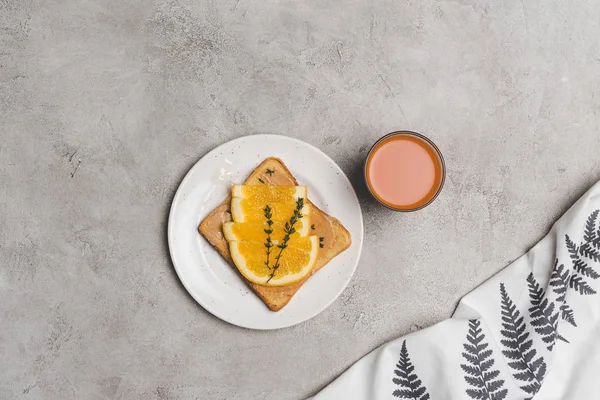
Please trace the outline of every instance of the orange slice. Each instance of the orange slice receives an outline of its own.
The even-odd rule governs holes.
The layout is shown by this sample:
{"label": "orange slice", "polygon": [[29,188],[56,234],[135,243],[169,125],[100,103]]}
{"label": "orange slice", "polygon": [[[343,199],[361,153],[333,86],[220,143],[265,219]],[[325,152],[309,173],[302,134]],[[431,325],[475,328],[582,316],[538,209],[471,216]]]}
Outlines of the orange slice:
{"label": "orange slice", "polygon": [[[262,222],[266,220],[265,213],[265,209],[267,205],[270,207],[272,215],[271,220],[279,222],[285,222],[289,220],[297,207],[297,200],[289,196],[285,202],[267,202],[263,199],[245,199],[233,197],[231,203],[231,210],[233,222]],[[305,201],[300,211],[304,217],[310,214],[310,208]]]}
{"label": "orange slice", "polygon": [[[270,229],[266,221],[256,221],[254,222],[230,222],[224,223],[222,227],[224,236],[227,241],[262,241],[266,240],[267,233],[264,231]],[[310,229],[310,217],[306,216],[299,220],[294,227],[296,232],[291,235],[291,239],[307,236]],[[271,240],[278,243],[282,241],[285,234],[284,230],[285,226],[285,222],[273,222],[272,227]]]}
{"label": "orange slice", "polygon": [[310,274],[317,260],[319,248],[319,240],[317,236],[308,236],[289,240],[285,248],[281,248],[276,245],[271,246],[268,256],[266,250],[265,243],[257,241],[233,241],[229,242],[231,256],[240,273],[248,280],[257,284],[267,286],[285,286],[300,281]]}
{"label": "orange slice", "polygon": [[307,190],[305,186],[279,186],[257,185],[232,185],[232,197],[236,198],[251,199],[257,201],[266,203],[271,202],[285,202],[292,198],[295,200],[301,197],[306,198]]}

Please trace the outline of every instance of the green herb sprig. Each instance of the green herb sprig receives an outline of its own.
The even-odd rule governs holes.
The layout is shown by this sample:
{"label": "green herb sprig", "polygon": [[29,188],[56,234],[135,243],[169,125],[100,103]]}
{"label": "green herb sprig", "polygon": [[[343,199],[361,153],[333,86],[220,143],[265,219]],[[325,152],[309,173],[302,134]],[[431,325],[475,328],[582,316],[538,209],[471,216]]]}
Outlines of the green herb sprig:
{"label": "green herb sprig", "polygon": [[272,211],[271,207],[267,204],[263,211],[264,211],[264,215],[266,219],[266,222],[268,226],[264,231],[267,235],[266,241],[265,241],[264,245],[266,248],[266,259],[265,264],[267,268],[271,269],[270,264],[270,259],[271,249],[273,245],[271,238],[271,234],[273,233],[272,224],[273,226],[272,215]]}
{"label": "green herb sprig", "polygon": [[294,226],[299,220],[303,218],[302,210],[304,206],[304,198],[298,198],[296,202],[296,207],[293,215],[288,222],[285,223],[284,232],[285,234],[283,238],[282,243],[276,246],[280,249],[275,261],[275,263],[272,268],[272,271],[267,281],[267,283],[273,278],[276,272],[280,265],[280,259],[283,252],[288,246],[288,242],[292,234],[296,232],[296,230]]}
{"label": "green herb sprig", "polygon": [[275,170],[272,170],[267,168],[266,173],[267,174],[270,176],[275,173]]}

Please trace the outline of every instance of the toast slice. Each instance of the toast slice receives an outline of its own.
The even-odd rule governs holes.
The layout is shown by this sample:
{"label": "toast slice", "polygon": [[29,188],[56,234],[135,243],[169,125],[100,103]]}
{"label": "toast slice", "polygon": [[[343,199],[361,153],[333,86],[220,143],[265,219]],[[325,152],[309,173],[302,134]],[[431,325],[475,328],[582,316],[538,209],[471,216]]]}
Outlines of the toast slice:
{"label": "toast slice", "polygon": [[[315,229],[310,231],[310,235],[317,235],[323,238],[322,243],[323,247],[319,249],[318,259],[311,274],[317,271],[339,254],[348,248],[351,244],[351,235],[337,219],[328,215],[317,207],[309,200],[308,203],[311,208],[311,223]],[[231,221],[230,208],[231,197],[227,199],[209,214],[200,224],[199,231],[237,272],[230,255],[228,243],[222,234],[222,223]],[[262,162],[250,175],[244,184],[251,185],[257,184],[278,185],[298,185],[297,181],[285,165],[280,159],[272,157]],[[310,278],[310,274],[304,279],[291,285],[275,287],[257,285],[243,278],[249,286],[267,306],[271,311],[279,311],[286,305],[300,288],[309,278]]]}

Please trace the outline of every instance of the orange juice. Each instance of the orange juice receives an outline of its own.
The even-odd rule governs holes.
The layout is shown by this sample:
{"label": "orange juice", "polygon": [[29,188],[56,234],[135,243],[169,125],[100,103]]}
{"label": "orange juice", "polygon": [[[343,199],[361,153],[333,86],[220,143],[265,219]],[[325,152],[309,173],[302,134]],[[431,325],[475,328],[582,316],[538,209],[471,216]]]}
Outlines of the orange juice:
{"label": "orange juice", "polygon": [[369,153],[365,167],[365,176],[368,188],[376,199],[388,207],[400,211],[413,211],[421,208],[433,201],[442,188],[445,174],[444,162],[440,152],[430,140],[419,134],[412,132],[395,132],[384,137],[375,144]]}

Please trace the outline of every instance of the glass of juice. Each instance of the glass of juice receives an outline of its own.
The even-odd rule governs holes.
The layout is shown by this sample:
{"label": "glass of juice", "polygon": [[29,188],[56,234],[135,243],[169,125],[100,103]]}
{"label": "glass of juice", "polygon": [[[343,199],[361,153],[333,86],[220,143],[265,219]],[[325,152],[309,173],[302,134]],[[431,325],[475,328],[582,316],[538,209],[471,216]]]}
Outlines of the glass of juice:
{"label": "glass of juice", "polygon": [[445,178],[445,164],[441,153],[433,142],[421,134],[408,131],[399,131],[388,134],[375,143],[368,154],[364,169],[366,185],[373,196],[382,204],[391,209],[398,211],[416,211],[430,204],[439,194],[443,186]]}

